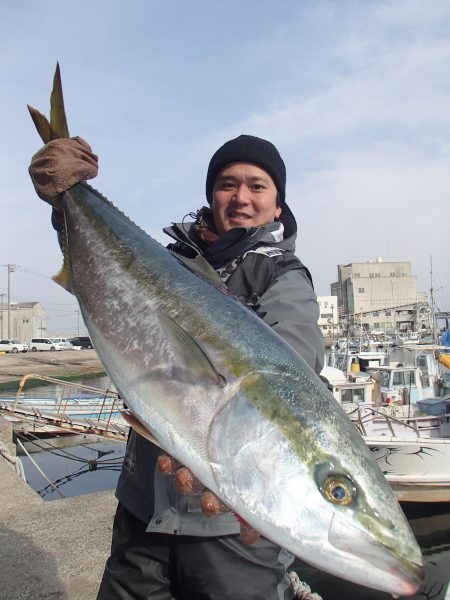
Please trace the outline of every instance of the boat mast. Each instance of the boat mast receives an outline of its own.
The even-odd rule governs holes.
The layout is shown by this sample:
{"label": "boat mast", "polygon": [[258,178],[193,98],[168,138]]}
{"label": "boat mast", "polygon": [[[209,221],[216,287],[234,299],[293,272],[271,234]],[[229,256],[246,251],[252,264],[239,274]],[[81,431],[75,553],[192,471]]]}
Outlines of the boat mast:
{"label": "boat mast", "polygon": [[432,343],[436,343],[436,328],[435,311],[434,300],[433,279],[432,256],[430,256],[430,292],[431,308],[432,330]]}

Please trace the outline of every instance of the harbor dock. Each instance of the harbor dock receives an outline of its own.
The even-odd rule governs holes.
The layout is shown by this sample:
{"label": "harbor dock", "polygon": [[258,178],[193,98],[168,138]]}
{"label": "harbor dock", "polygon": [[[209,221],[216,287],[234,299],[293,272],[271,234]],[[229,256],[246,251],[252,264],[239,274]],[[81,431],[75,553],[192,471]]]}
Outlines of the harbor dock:
{"label": "harbor dock", "polygon": [[[114,490],[110,490],[50,501],[43,500],[19,475],[12,464],[0,455],[0,563],[1,573],[0,600],[94,600],[97,594],[104,567],[110,548],[113,518],[117,502],[114,496]],[[11,424],[0,416],[0,442],[14,455]]]}
{"label": "harbor dock", "polygon": [[44,352],[9,353],[0,355],[0,393],[4,390],[17,388],[22,377],[29,373],[35,373],[52,377],[75,379],[90,376],[94,377],[105,374],[105,370],[95,350],[65,350],[52,352],[48,351]]}

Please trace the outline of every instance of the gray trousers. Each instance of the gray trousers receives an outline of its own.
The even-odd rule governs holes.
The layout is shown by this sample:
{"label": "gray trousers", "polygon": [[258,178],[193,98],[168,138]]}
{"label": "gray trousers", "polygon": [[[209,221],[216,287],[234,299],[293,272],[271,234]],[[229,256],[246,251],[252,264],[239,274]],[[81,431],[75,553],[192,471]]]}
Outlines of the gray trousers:
{"label": "gray trousers", "polygon": [[97,600],[250,600],[293,600],[293,588],[285,570],[294,561],[291,554],[262,537],[254,545],[245,545],[240,542],[238,535],[211,537],[180,536],[145,532],[146,525],[119,504],[114,523],[111,555],[107,561]]}

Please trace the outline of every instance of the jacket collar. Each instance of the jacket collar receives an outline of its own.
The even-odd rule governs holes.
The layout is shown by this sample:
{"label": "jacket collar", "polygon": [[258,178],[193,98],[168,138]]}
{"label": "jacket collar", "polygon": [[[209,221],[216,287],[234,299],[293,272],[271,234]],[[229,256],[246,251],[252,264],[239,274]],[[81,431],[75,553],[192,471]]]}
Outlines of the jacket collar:
{"label": "jacket collar", "polygon": [[227,262],[242,255],[249,250],[259,245],[273,245],[288,252],[294,253],[297,228],[295,219],[287,204],[284,204],[280,220],[263,226],[246,228],[242,227],[235,228],[225,233],[216,241],[208,245],[197,236],[193,222],[174,223],[169,227],[164,228],[164,232],[178,242],[188,245],[197,253],[203,255],[214,268],[222,266]]}

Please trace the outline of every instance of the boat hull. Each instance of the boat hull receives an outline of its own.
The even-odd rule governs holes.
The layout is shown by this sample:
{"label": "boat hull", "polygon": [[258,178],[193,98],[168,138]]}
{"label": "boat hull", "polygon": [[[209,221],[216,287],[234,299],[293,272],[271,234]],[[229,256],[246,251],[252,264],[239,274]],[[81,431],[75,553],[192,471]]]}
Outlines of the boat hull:
{"label": "boat hull", "polygon": [[365,440],[372,452],[398,500],[409,502],[450,502],[450,439],[417,437],[417,438],[393,436],[365,436]]}

